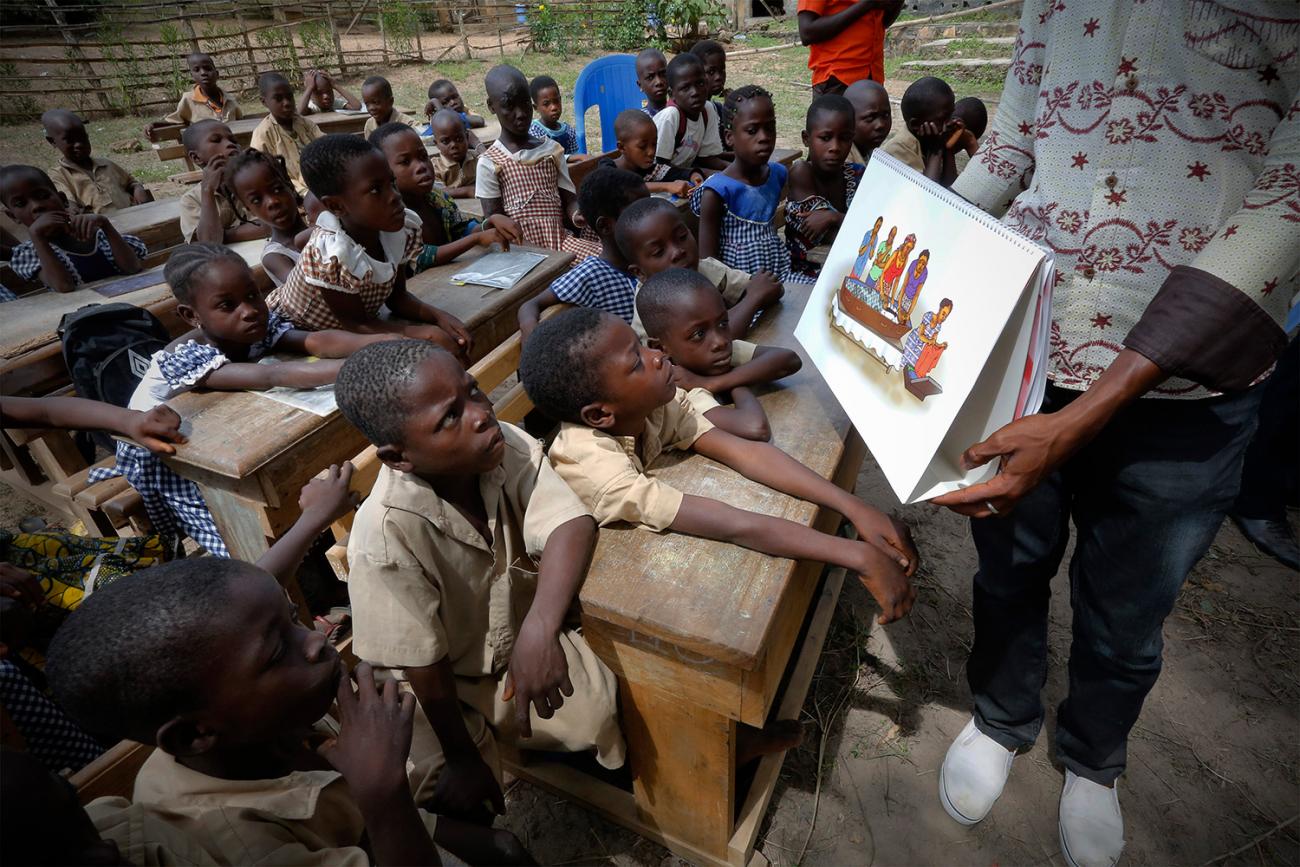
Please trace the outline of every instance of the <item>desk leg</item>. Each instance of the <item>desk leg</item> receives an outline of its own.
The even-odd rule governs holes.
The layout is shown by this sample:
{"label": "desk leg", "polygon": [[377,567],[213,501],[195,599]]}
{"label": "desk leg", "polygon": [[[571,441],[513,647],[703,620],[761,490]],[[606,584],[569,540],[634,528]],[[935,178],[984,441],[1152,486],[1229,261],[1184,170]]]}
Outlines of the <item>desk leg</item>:
{"label": "desk leg", "polygon": [[678,698],[649,686],[621,681],[623,724],[634,775],[634,792],[639,815],[645,823],[658,829],[667,839],[677,838],[725,863],[734,824],[736,722],[717,713],[684,703]]}

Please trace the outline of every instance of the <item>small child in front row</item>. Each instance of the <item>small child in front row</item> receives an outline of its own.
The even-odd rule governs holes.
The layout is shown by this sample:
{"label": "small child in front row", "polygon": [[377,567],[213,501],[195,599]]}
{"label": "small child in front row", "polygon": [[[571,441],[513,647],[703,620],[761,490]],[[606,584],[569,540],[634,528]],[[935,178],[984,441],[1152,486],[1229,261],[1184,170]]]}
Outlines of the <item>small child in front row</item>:
{"label": "small child in front row", "polygon": [[433,158],[434,180],[443,187],[451,198],[475,198],[476,178],[478,161],[485,149],[480,143],[470,144],[470,136],[459,114],[450,109],[439,109],[431,118],[429,129],[437,151],[437,156]]}
{"label": "small child in front row", "polygon": [[716,257],[729,266],[750,272],[767,271],[783,283],[791,274],[790,252],[776,230],[773,220],[785,188],[788,172],[783,164],[769,162],[776,143],[776,123],[774,105],[770,94],[760,86],[746,85],[731,92],[727,99],[732,116],[728,134],[735,157],[724,170],[709,177],[692,195],[691,207],[699,217],[699,244],[702,257]]}
{"label": "small child in front row", "polygon": [[238,152],[226,165],[224,184],[262,225],[270,228],[270,235],[262,249],[261,264],[276,288],[282,286],[300,259],[302,247],[307,240],[309,227],[300,209],[299,198],[285,172],[282,161],[251,148]]}
{"label": "small child in front row", "polygon": [[[757,345],[731,337],[728,310],[720,293],[707,278],[692,269],[676,268],[658,273],[644,282],[636,297],[637,315],[648,337],[647,346],[665,351],[671,362],[676,385],[687,391],[687,400],[715,426],[746,439],[766,441],[771,437],[770,426],[762,407],[748,386],[770,383],[795,373],[803,366],[799,356],[789,349]],[[729,395],[734,407],[717,405]]]}
{"label": "small child in front row", "polygon": [[637,279],[627,270],[627,263],[615,240],[615,227],[621,213],[632,203],[649,197],[649,192],[643,181],[633,173],[610,167],[601,167],[592,172],[584,181],[579,192],[579,208],[587,224],[593,227],[602,244],[600,256],[586,259],[552,282],[549,288],[526,302],[519,308],[518,321],[522,337],[526,340],[538,323],[543,310],[558,303],[598,308],[619,316],[629,323],[633,320]]}
{"label": "small child in front row", "polygon": [[[422,252],[421,219],[405,207],[384,153],[360,136],[333,134],[313,142],[303,153],[302,166],[307,185],[324,207],[298,261],[286,279],[267,299],[271,309],[292,321],[296,327],[311,330],[340,328],[361,334],[390,333],[432,341],[465,358],[473,343],[464,324],[457,318],[416,298],[406,289],[406,265]],[[377,317],[384,306],[407,323]]]}
{"label": "small child in front row", "polygon": [[968,97],[955,101],[953,112],[953,120],[961,123],[961,129],[952,133],[947,141],[950,150],[963,149],[969,157],[973,157],[978,149],[980,141],[987,127],[988,118],[987,107],[978,97]]}
{"label": "small child in front row", "polygon": [[[881,624],[906,616],[916,594],[909,581],[919,562],[906,527],[818,475],[770,443],[744,440],[715,427],[674,383],[673,366],[663,351],[643,346],[632,329],[617,316],[577,307],[543,321],[523,348],[518,376],[536,408],[563,423],[549,451],[551,464],[602,526],[624,521],[653,532],[668,530],[731,543],[775,556],[828,562],[856,572],[881,607]],[[711,498],[685,494],[647,474],[661,454],[672,449],[695,451],[774,489],[839,512],[852,522],[861,538],[846,540],[784,519],[740,509]]]}
{"label": "small child in front row", "polygon": [[57,188],[65,195],[72,210],[77,213],[106,213],[153,201],[154,197],[143,184],[112,160],[92,156],[92,147],[84,123],[79,116],[70,111],[57,109],[44,112],[41,119],[46,140],[60,152],[61,157],[51,176]]}
{"label": "small child in front row", "polygon": [[86,283],[122,274],[133,274],[140,271],[147,251],[144,243],[134,235],[121,235],[104,214],[70,214],[64,198],[48,175],[39,168],[23,165],[0,166],[0,200],[7,215],[27,229],[30,238],[14,247],[9,264],[17,276],[24,280],[37,279],[53,292],[71,292]]}
{"label": "small child in front row", "polygon": [[[752,275],[729,267],[713,258],[700,259],[696,240],[679,209],[663,199],[651,198],[631,204],[621,215],[615,230],[615,238],[619,249],[627,260],[629,272],[643,282],[669,268],[684,268],[698,271],[718,290],[729,310],[728,329],[734,339],[746,334],[756,316],[765,308],[780,301],[785,289],[772,275],[761,271]],[[632,326],[641,337],[645,327],[635,318]]]}
{"label": "small child in front row", "polygon": [[362,87],[362,101],[369,115],[363,129],[363,136],[368,137],[380,126],[394,122],[401,123],[414,128],[417,124],[416,120],[403,114],[396,108],[393,91],[390,82],[382,76],[374,75],[364,80]]}
{"label": "small child in front row", "polygon": [[242,150],[226,123],[212,119],[201,119],[186,127],[180,137],[188,158],[204,170],[200,182],[191,186],[181,197],[179,223],[183,242],[230,243],[267,237],[267,228],[250,219],[247,210],[232,192],[225,179],[226,166]]}
{"label": "small child in front row", "polygon": [[576,193],[562,147],[552,139],[531,137],[532,105],[527,80],[519,70],[507,65],[497,65],[486,74],[485,81],[489,109],[497,118],[501,127],[500,136],[479,159],[476,174],[476,191],[485,215],[503,213],[512,218],[519,227],[527,244],[550,249],[573,252],[579,260],[600,255],[600,239],[583,220],[577,206]]}
{"label": "small child in front row", "polygon": [[657,160],[681,169],[725,169],[729,163],[724,157],[720,116],[714,104],[708,100],[708,87],[704,66],[698,57],[688,52],[674,57],[667,67],[666,77],[673,96],[670,103],[653,115],[658,134],[656,152]]}
{"label": "small child in front row", "polygon": [[833,242],[855,193],[865,167],[847,161],[854,144],[855,117],[852,103],[842,95],[826,94],[813,100],[807,112],[802,140],[809,153],[807,159],[798,161],[790,168],[785,209],[785,237],[791,260],[792,274],[806,281],[814,281],[819,274],[821,266],[809,260],[808,254],[813,248]]}
{"label": "small child in front row", "polygon": [[[154,354],[127,407],[145,412],[178,395],[199,388],[222,390],[262,390],[275,387],[312,388],[333,382],[345,356],[372,341],[389,339],[390,335],[359,335],[337,330],[313,332],[298,330],[287,320],[269,311],[246,263],[237,253],[221,245],[195,244],[179,246],[169,259],[163,273],[177,301],[177,314],[193,329]],[[172,539],[182,530],[214,556],[229,557],[228,550],[196,484],[181,477],[140,446],[118,442],[116,469],[92,472],[91,482],[122,474],[139,493],[156,533]],[[287,351],[331,360],[258,364],[257,360],[270,353]]]}
{"label": "small child in front row", "polygon": [[881,147],[882,151],[900,160],[912,168],[944,186],[951,186],[957,175],[953,151],[948,146],[948,141],[962,126],[953,119],[955,96],[950,86],[939,77],[926,76],[910,84],[899,103],[904,125]]}
{"label": "small child in front row", "polygon": [[697,171],[681,169],[656,160],[657,138],[658,132],[653,120],[640,109],[626,109],[616,117],[614,127],[619,154],[617,158],[604,157],[600,161],[599,166],[610,166],[635,173],[645,181],[650,192],[666,192],[682,198],[686,197],[693,186],[703,181],[703,174]]}
{"label": "small child in front row", "polygon": [[558,83],[551,76],[541,75],[534,78],[529,85],[529,89],[534,108],[538,116],[531,124],[529,134],[536,138],[549,138],[560,144],[571,161],[582,156],[579,151],[576,130],[569,124],[561,119],[563,103]]}
{"label": "small child in front row", "polygon": [[626,747],[617,721],[617,679],[567,622],[596,540],[596,522],[547,462],[540,442],[513,425],[498,423],[488,397],[450,355],[426,343],[406,340],[368,347],[347,361],[335,387],[341,412],[374,443],[383,467],[355,518],[348,542],[349,583],[356,655],[401,681],[414,693],[419,707],[411,750],[416,800],[443,815],[487,820],[504,809],[497,740],[528,749],[594,753],[604,768],[622,767]]}
{"label": "small child in front row", "polygon": [[249,146],[270,155],[284,159],[286,171],[296,190],[303,195],[306,191],[300,163],[302,151],[311,143],[324,135],[317,125],[297,113],[292,87],[284,76],[276,72],[267,72],[257,79],[262,103],[268,110],[268,114],[253,131]]}
{"label": "small child in front row", "polygon": [[500,243],[504,249],[521,240],[518,228],[509,217],[499,214],[492,215],[480,222],[463,214],[449,195],[435,186],[433,166],[423,142],[414,129],[402,123],[389,123],[378,128],[370,137],[370,143],[383,152],[395,177],[397,186],[406,208],[420,217],[423,247],[411,264],[415,273],[450,262],[465,252],[477,246],[487,247]]}

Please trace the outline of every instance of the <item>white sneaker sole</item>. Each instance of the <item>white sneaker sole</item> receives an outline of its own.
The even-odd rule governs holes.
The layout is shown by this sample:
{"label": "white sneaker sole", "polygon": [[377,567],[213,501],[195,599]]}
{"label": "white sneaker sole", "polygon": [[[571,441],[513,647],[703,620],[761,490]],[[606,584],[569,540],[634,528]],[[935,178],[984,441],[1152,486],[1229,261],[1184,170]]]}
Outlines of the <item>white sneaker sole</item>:
{"label": "white sneaker sole", "polygon": [[[939,776],[941,803],[948,815],[955,821],[966,826],[972,826],[983,820],[987,814],[978,818],[971,818],[960,812],[951,801],[946,790],[946,783],[942,766],[941,765]],[[1072,863],[1072,867],[1078,866]]]}

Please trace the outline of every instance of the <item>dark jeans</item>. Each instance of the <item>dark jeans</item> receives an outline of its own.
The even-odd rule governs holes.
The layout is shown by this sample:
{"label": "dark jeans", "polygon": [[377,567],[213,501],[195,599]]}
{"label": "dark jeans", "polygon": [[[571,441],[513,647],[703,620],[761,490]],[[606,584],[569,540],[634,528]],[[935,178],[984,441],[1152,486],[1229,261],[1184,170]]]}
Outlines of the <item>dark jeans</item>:
{"label": "dark jeans", "polygon": [[[1208,549],[1238,491],[1243,454],[1255,428],[1262,387],[1232,396],[1196,401],[1145,399],[1125,409],[1088,445],[1020,502],[1012,515],[971,521],[980,566],[974,580],[975,639],[967,670],[978,729],[1010,750],[1034,743],[1045,715],[1040,693],[1046,680],[1050,583],[1063,558],[1073,519],[1078,539],[1068,570],[1073,614],[1068,693],[1058,710],[1057,757],[1077,775],[1108,786],[1125,768],[1127,737],[1161,669],[1162,626],[1188,573]],[[1057,411],[1078,394],[1049,386],[1043,412]]]}
{"label": "dark jeans", "polygon": [[1286,506],[1297,504],[1297,494],[1300,489],[1298,470],[1300,466],[1300,336],[1291,340],[1267,382],[1262,385],[1263,393],[1257,432],[1246,452],[1240,492],[1231,513],[1240,518],[1286,520]]}
{"label": "dark jeans", "polygon": [[843,95],[849,85],[832,75],[822,82],[812,86],[812,93],[814,97],[830,94]]}

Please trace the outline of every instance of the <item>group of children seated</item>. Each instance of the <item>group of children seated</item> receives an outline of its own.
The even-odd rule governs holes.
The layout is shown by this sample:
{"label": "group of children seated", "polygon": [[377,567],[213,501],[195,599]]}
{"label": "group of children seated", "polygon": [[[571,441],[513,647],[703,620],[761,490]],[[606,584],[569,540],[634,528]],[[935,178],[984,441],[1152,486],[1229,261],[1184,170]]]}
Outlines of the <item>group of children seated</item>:
{"label": "group of children seated", "polygon": [[[890,140],[890,102],[880,85],[864,81],[809,105],[802,139],[808,156],[789,169],[770,161],[776,142],[775,104],[760,86],[726,89],[722,47],[709,41],[669,61],[655,49],[637,55],[636,70],[647,103],[616,118],[617,149],[576,187],[568,169],[577,148],[556,81],[498,65],[485,75],[486,104],[501,130],[485,148],[454,84],[431,85],[424,124],[395,109],[391,85],[379,75],[365,80],[366,136],[323,135],[305,113],[357,101],[323,71],[308,71],[298,100],[284,76],[266,72],[258,82],[268,114],[244,149],[225,122],[240,111],[205,54],[188,59],[195,84],[170,118],[188,122],[181,141],[204,175],[181,208],[187,244],[173,251],[163,272],[189,330],[154,355],[126,411],[82,401],[54,405],[4,398],[6,422],[125,430],[115,468],[138,490],[156,532],[191,538],[209,552],[121,578],[85,599],[50,644],[47,669],[54,696],[74,721],[106,745],[124,737],[157,747],[138,774],[133,801],[97,801],[60,845],[95,847],[106,839],[230,863],[372,860],[376,863],[437,863],[435,844],[473,863],[528,863],[527,851],[490,821],[504,809],[499,746],[588,753],[607,769],[624,764],[615,678],[577,631],[571,613],[600,527],[619,522],[724,541],[776,556],[829,562],[858,573],[888,623],[909,613],[919,558],[906,527],[808,469],[770,442],[771,426],[754,392],[800,370],[795,352],[743,340],[764,309],[781,302],[785,280],[817,274],[808,252],[834,238],[874,149],[884,148],[946,184],[956,148],[972,148],[983,127],[937,78],[915,82],[902,100],[906,129]],[[354,654],[363,661],[351,675],[322,634],[302,626],[281,588],[319,534],[354,504],[349,465],[334,467],[302,491],[302,518],[255,564],[233,561],[198,488],[161,462],[183,437],[166,401],[187,390],[312,387],[333,382],[340,411],[375,447],[383,468],[354,519],[347,554]],[[479,247],[517,244],[574,252],[577,264],[520,309],[520,382],[553,436],[549,445],[502,421],[467,369],[473,339],[462,321],[408,292],[407,277]],[[30,231],[24,271],[61,292],[109,272],[138,270],[144,249],[33,166],[0,168],[0,201]],[[857,531],[852,539],[675,489],[646,471],[671,450],[697,452],[753,480],[842,514]],[[83,124],[67,112],[46,114],[46,131],[71,171],[96,177]],[[798,742],[798,726],[788,722],[759,731],[740,726],[737,763]],[[264,298],[246,261],[224,244],[265,237],[261,263],[276,287]],[[69,806],[58,786],[25,779],[52,816]],[[484,217],[465,216],[456,199],[478,197]],[[269,352],[321,359],[257,364]],[[26,766],[5,761],[6,806],[12,777]],[[699,236],[673,199],[687,199]],[[785,239],[772,221],[784,207]]]}

